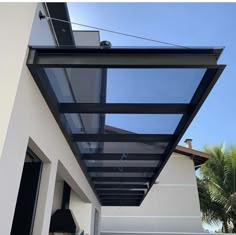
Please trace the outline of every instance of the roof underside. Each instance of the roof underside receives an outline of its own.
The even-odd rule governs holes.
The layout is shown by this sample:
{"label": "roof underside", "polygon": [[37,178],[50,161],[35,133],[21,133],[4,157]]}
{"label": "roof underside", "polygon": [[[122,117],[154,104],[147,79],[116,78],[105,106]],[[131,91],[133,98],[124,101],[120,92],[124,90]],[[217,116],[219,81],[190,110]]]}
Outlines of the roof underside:
{"label": "roof underside", "polygon": [[[223,49],[201,48],[194,49],[140,48],[112,48],[108,49],[100,48],[40,48],[30,47],[27,65],[32,75],[54,116],[87,178],[103,206],[139,206],[156,180],[179,141],[201,106],[225,67],[224,65],[217,65],[217,60]],[[102,81],[107,80],[107,87],[97,89],[88,85],[87,89],[79,90],[88,80],[90,76],[100,77]],[[106,124],[125,129],[134,133],[117,133],[104,128]],[[102,91],[98,99],[91,98],[98,91]]]}

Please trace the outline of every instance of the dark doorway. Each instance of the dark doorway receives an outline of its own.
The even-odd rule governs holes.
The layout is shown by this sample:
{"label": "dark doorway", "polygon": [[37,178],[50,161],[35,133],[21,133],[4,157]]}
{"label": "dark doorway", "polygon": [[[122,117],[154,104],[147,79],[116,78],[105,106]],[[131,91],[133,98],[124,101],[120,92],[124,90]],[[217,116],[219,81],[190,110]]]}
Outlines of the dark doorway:
{"label": "dark doorway", "polygon": [[19,190],[18,195],[15,211],[12,228],[11,235],[31,235],[33,230],[34,219],[37,202],[37,198],[39,189],[40,178],[41,174],[42,162],[33,154],[31,150],[27,150],[26,156],[23,169],[20,186]]}

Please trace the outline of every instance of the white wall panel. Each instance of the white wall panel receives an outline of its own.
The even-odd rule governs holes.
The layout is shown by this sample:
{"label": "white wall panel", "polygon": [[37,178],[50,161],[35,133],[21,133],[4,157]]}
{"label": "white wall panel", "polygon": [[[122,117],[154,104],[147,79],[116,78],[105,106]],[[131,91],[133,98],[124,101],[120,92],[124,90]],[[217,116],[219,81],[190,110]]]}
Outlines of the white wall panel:
{"label": "white wall panel", "polygon": [[203,230],[201,220],[199,201],[193,161],[189,157],[173,154],[158,178],[157,183],[153,185],[140,207],[102,207],[101,228],[101,232],[110,231],[110,232],[114,231],[119,232],[123,231],[134,232],[202,232]]}
{"label": "white wall panel", "polygon": [[[0,71],[0,92],[1,96],[0,103],[1,109],[0,128],[1,132],[0,143],[0,151],[1,155],[0,164],[0,186],[1,190],[0,209],[0,220],[1,234],[10,234],[22,171],[27,146],[33,144],[33,150],[37,152],[39,157],[44,163],[37,208],[34,235],[44,235],[48,233],[51,214],[52,210],[54,190],[58,166],[64,171],[62,175],[77,194],[91,203],[100,211],[100,205],[70,148],[32,77],[26,65],[27,50],[31,27],[35,15],[36,4],[22,3],[1,3],[0,8],[1,26],[2,30],[9,33],[1,35],[1,39],[0,50],[1,48],[0,60],[2,61]],[[52,44],[50,37],[48,35],[48,44]],[[45,46],[47,42],[46,39],[41,41]],[[42,24],[39,22],[33,24],[36,25]],[[43,32],[42,28],[38,31]],[[37,43],[41,43],[40,39]]]}

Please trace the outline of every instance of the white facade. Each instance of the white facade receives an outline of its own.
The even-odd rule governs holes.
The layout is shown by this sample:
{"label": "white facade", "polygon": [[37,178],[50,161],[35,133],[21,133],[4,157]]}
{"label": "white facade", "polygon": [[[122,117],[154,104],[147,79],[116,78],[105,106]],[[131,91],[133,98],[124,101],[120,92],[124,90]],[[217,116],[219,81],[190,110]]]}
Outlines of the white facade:
{"label": "white facade", "polygon": [[140,207],[102,207],[101,230],[101,234],[105,235],[120,234],[137,234],[174,233],[199,233],[203,232],[197,186],[194,167],[193,160],[186,156],[174,153],[171,157],[158,178],[157,182],[153,186],[142,203]]}
{"label": "white facade", "polygon": [[[21,177],[27,146],[31,149],[43,163],[43,167],[40,185],[33,232],[34,235],[43,235],[48,234],[51,215],[57,202],[53,203],[53,199],[60,200],[60,194],[54,197],[54,191],[60,192],[60,182],[56,184],[57,176],[67,182],[71,187],[73,191],[71,195],[70,208],[75,212],[78,223],[85,232],[92,235],[94,230],[94,220],[95,208],[100,214],[100,204],[65,139],[53,116],[39,90],[26,65],[27,49],[29,44],[36,45],[55,45],[55,41],[52,33],[49,27],[48,20],[40,21],[38,15],[39,8],[44,11],[41,4],[31,3],[2,3],[0,9],[2,34],[0,46],[1,52],[0,56],[1,60],[0,79],[1,98],[0,104],[1,108],[0,125],[1,134],[0,141],[0,150],[1,154],[0,165],[0,184],[1,190],[0,209],[0,220],[1,234],[7,235],[10,234]],[[32,27],[32,33],[30,38],[31,29]]]}

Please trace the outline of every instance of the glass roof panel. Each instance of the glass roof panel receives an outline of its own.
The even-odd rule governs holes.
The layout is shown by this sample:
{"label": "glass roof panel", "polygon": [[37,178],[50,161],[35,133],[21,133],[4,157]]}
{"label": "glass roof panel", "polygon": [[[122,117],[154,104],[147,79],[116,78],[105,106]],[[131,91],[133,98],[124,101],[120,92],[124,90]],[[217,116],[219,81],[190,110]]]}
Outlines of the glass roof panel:
{"label": "glass roof panel", "polygon": [[[206,71],[206,68],[170,68],[166,69],[162,68],[148,69],[121,69],[107,69],[106,103],[189,103],[201,80]],[[47,75],[59,102],[99,103],[101,100],[100,92],[102,85],[102,69],[92,68],[44,68]]]}
{"label": "glass roof panel", "polygon": [[107,90],[107,103],[189,103],[203,76],[207,69],[199,68],[188,68],[190,69],[182,68],[170,68],[166,69],[162,68],[163,69],[108,69]]}
{"label": "glass roof panel", "polygon": [[100,80],[102,69],[95,69],[91,68],[87,69],[83,68],[45,68],[45,71],[48,77],[50,83],[56,95],[59,102],[76,102],[85,103],[100,102],[101,79]]}
{"label": "glass roof panel", "polygon": [[107,114],[106,117],[106,125],[107,125],[132,132],[140,134],[153,134],[157,133],[162,134],[173,134],[179,122],[183,115],[181,114]]}
{"label": "glass roof panel", "polygon": [[69,125],[72,133],[84,134],[109,133],[105,130],[114,130],[112,132],[123,134],[127,134],[131,132],[139,134],[153,134],[157,133],[162,134],[173,134],[177,126],[183,115],[181,114],[108,114],[104,115],[105,119],[105,124],[114,128],[104,128],[100,129],[100,120],[101,116],[98,114],[89,114],[69,113],[64,114]]}

